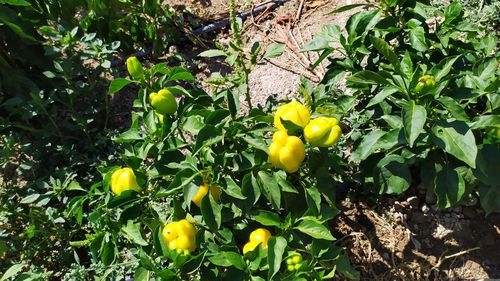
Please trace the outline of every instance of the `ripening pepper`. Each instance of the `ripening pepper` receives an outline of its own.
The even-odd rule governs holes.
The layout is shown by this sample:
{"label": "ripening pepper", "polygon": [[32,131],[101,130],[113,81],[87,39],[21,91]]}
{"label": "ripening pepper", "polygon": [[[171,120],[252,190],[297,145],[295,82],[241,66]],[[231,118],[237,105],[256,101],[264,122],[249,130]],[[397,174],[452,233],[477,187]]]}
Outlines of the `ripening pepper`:
{"label": "ripening pepper", "polygon": [[192,201],[196,206],[200,207],[201,205],[201,200],[207,195],[209,191],[216,201],[220,200],[221,193],[221,189],[217,186],[213,185],[208,186],[210,185],[207,183],[203,183],[199,188],[198,192],[196,194],[192,199]]}
{"label": "ripening pepper", "polygon": [[196,245],[195,238],[196,234],[196,230],[194,226],[189,222],[185,219],[174,222],[169,223],[163,228],[162,233],[163,238],[166,243],[171,250],[176,250],[180,253],[188,254],[196,249]]}
{"label": "ripening pepper", "polygon": [[417,84],[415,88],[415,92],[422,94],[424,94],[428,92],[434,88],[436,84],[435,78],[433,76],[429,75],[425,75],[420,77]]}
{"label": "ripening pepper", "polygon": [[136,177],[133,170],[129,167],[125,167],[117,170],[112,174],[111,181],[111,188],[112,192],[116,195],[120,195],[123,191],[128,190],[134,190],[138,192],[142,190],[140,186],[137,183]]}
{"label": "ripening pepper", "polygon": [[310,111],[303,104],[299,102],[294,100],[286,104],[279,106],[275,113],[274,120],[274,125],[277,129],[282,130],[286,130],[281,121],[281,119],[293,122],[294,124],[303,128],[309,123],[310,117]]}
{"label": "ripening pepper", "polygon": [[248,243],[245,244],[243,248],[243,254],[245,254],[250,251],[252,251],[260,244],[263,249],[266,249],[268,245],[268,241],[271,236],[271,234],[267,229],[261,228],[259,228],[250,233],[250,234]]}
{"label": "ripening pepper", "polygon": [[304,129],[304,136],[307,142],[314,146],[319,147],[329,147],[336,143],[340,139],[341,133],[341,129],[338,124],[338,120],[333,117],[318,117],[318,118],[311,120],[308,125]]}
{"label": "ripening pepper", "polygon": [[157,92],[152,92],[149,96],[149,100],[155,111],[161,114],[166,114],[171,115],[175,113],[177,109],[177,102],[175,99],[174,95],[167,89],[163,89]]}
{"label": "ripening pepper", "polygon": [[302,255],[297,253],[293,256],[286,259],[287,269],[290,271],[295,271],[300,269],[302,265]]}
{"label": "ripening pepper", "polygon": [[142,80],[142,79],[144,76],[144,70],[141,63],[140,62],[135,56],[131,56],[133,57],[129,57],[126,61],[126,64],[129,75],[135,80]]}
{"label": "ripening pepper", "polygon": [[273,140],[269,148],[269,162],[276,167],[284,170],[289,173],[294,173],[299,169],[300,165],[305,158],[305,148],[303,143],[301,139],[295,136],[289,136],[286,131],[276,131],[273,136]]}

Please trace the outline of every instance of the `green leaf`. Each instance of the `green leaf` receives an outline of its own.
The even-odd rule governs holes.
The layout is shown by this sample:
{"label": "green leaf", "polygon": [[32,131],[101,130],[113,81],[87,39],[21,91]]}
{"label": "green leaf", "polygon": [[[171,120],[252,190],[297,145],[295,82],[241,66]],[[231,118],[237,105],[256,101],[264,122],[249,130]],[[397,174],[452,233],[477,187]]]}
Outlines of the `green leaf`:
{"label": "green leaf", "polygon": [[131,83],[135,82],[127,78],[119,78],[117,79],[113,79],[115,80],[111,81],[108,91],[108,95],[112,95],[119,91],[123,88]]}
{"label": "green leaf", "polygon": [[404,158],[398,155],[389,155],[380,160],[377,165],[377,170],[374,176],[375,180],[375,184],[379,184],[380,188],[379,193],[394,194],[400,194],[409,188],[411,181],[411,175],[408,167],[406,163]]}
{"label": "green leaf", "polygon": [[281,200],[281,194],[278,183],[274,177],[263,171],[259,171],[258,176],[260,180],[260,185],[264,194],[269,201],[273,206],[275,210],[280,210]]}
{"label": "green leaf", "polygon": [[20,202],[20,204],[30,204],[36,201],[40,196],[40,194],[36,193],[34,194],[33,194],[23,197],[23,198]]}
{"label": "green leaf", "polygon": [[223,134],[221,130],[212,125],[205,125],[199,132],[198,137],[197,135],[195,146],[193,150],[193,154],[195,154],[201,149],[215,144],[220,142],[224,139]]}
{"label": "green leaf", "polygon": [[380,38],[374,36],[370,36],[370,40],[375,48],[392,64],[396,71],[400,71],[401,68],[400,63],[398,57],[387,42],[384,40]]}
{"label": "green leaf", "polygon": [[128,224],[124,226],[123,225],[121,229],[127,238],[128,239],[135,244],[142,246],[147,246],[148,242],[144,240],[140,225],[140,223],[135,223],[134,224],[132,220],[130,220],[126,223]]}
{"label": "green leaf", "polygon": [[233,266],[238,269],[243,271],[246,267],[245,260],[244,262],[243,256],[235,252],[230,252],[222,251],[220,252],[219,252],[215,255],[208,258],[213,264],[224,267],[229,267]]}
{"label": "green leaf", "polygon": [[448,74],[452,68],[455,61],[461,56],[459,55],[456,56],[448,57],[442,60],[439,64],[432,67],[431,72],[437,82],[438,82]]}
{"label": "green leaf", "polygon": [[363,3],[361,4],[352,4],[343,6],[335,9],[328,13],[339,13],[343,12],[359,7],[366,6],[370,7],[374,5]]}
{"label": "green leaf", "polygon": [[273,278],[279,271],[282,262],[283,256],[283,252],[284,254],[287,244],[287,242],[285,238],[278,236],[272,236],[268,241],[268,255],[267,259],[269,267],[268,276],[268,280],[273,280]]}
{"label": "green leaf", "polygon": [[286,45],[285,44],[277,43],[273,43],[268,46],[268,47],[265,54],[264,54],[263,58],[272,58],[277,57],[282,55],[286,47]]}
{"label": "green leaf", "polygon": [[207,196],[203,197],[201,201],[201,211],[204,221],[211,231],[215,233],[217,232],[221,224],[222,218],[221,212],[223,207],[218,204],[210,193],[208,193]]}
{"label": "green leaf", "polygon": [[110,240],[110,236],[108,234],[102,241],[101,251],[100,255],[102,263],[105,265],[109,265],[113,263],[114,262],[118,252],[115,244]]}
{"label": "green leaf", "polygon": [[323,225],[311,220],[302,220],[299,225],[293,228],[316,239],[321,239],[330,241],[334,241],[335,239],[332,235],[328,229],[328,228]]}
{"label": "green leaf", "polygon": [[498,184],[493,186],[489,186],[481,183],[478,188],[478,191],[481,205],[487,215],[493,212],[500,212],[500,185]]}
{"label": "green leaf", "polygon": [[379,130],[375,130],[368,133],[368,134],[364,136],[362,141],[351,155],[351,161],[358,162],[359,162],[366,159],[374,150],[373,151],[374,146],[386,133],[386,132]]}
{"label": "green leaf", "polygon": [[454,99],[450,97],[446,96],[442,96],[437,100],[442,104],[443,104],[453,117],[457,119],[457,120],[464,121],[468,122],[469,120],[468,116],[464,110],[464,108]]}
{"label": "green leaf", "polygon": [[417,105],[414,100],[412,100],[402,107],[402,119],[404,127],[405,136],[410,146],[413,147],[413,145],[418,136],[425,130],[423,129],[427,119],[427,113],[425,107],[420,105]]}
{"label": "green leaf", "polygon": [[427,45],[425,37],[425,32],[423,27],[419,26],[416,27],[410,30],[409,34],[410,40],[410,45],[416,50],[421,52],[425,52],[427,49]]}
{"label": "green leaf", "polygon": [[226,185],[223,191],[230,196],[237,199],[245,200],[247,197],[243,195],[241,189],[236,182],[229,177],[226,177],[225,179]]}
{"label": "green leaf", "polygon": [[444,17],[445,15],[445,20],[443,24],[446,25],[451,23],[461,15],[462,11],[462,7],[458,1],[454,1],[445,8]]}
{"label": "green leaf", "polygon": [[5,272],[0,280],[1,281],[6,281],[15,276],[20,272],[21,272],[23,268],[26,265],[23,263],[18,263],[20,264],[15,264],[8,268]]}
{"label": "green leaf", "polygon": [[168,81],[194,81],[195,79],[193,75],[185,69],[181,67],[176,66],[171,69],[169,74],[168,77]]}
{"label": "green leaf", "polygon": [[134,276],[134,280],[141,281],[149,281],[150,279],[150,272],[146,269],[142,267],[138,267],[135,271]]}
{"label": "green leaf", "polygon": [[413,71],[414,73],[412,60],[409,52],[405,50],[405,54],[401,62],[401,69],[403,73],[406,76],[407,80],[411,81],[413,77]]}
{"label": "green leaf", "polygon": [[485,144],[480,147],[476,161],[477,167],[473,172],[475,177],[481,182],[487,185],[491,186],[495,186],[500,185],[498,178],[500,174],[500,144]]}
{"label": "green leaf", "polygon": [[0,4],[6,4],[16,6],[31,6],[31,5],[28,1],[22,0],[0,0]]}
{"label": "green leaf", "polygon": [[435,193],[437,196],[437,203],[440,208],[448,208],[458,203],[462,197],[465,191],[465,182],[461,175],[455,170],[450,168],[449,166],[445,166],[442,170],[437,173],[435,180]]}
{"label": "green leaf", "polygon": [[389,96],[399,91],[399,89],[395,87],[389,86],[384,88],[383,87],[382,91],[378,92],[370,101],[366,107],[370,107],[374,105],[378,104],[383,101]]}
{"label": "green leaf", "polygon": [[348,257],[345,255],[341,255],[335,264],[336,269],[345,277],[352,280],[359,280],[360,278],[360,273],[351,266]]}
{"label": "green leaf", "polygon": [[258,210],[252,213],[252,219],[258,222],[263,225],[268,226],[277,226],[277,227],[281,226],[281,220],[279,215],[275,213],[263,210]]}
{"label": "green leaf", "polygon": [[224,51],[216,49],[213,49],[202,52],[197,56],[201,57],[209,57],[207,58],[222,56],[226,56],[226,53]]}
{"label": "green leaf", "polygon": [[476,164],[477,148],[475,138],[467,124],[461,121],[452,121],[452,122],[441,120],[439,120],[432,129],[433,134],[431,136],[432,141],[439,147],[469,165],[470,167],[475,168]]}
{"label": "green leaf", "polygon": [[370,84],[375,85],[379,84],[386,85],[392,85],[390,82],[380,75],[372,71],[366,70],[362,71],[360,71],[355,73],[355,74],[350,77],[347,78],[347,80],[354,83],[365,84]]}

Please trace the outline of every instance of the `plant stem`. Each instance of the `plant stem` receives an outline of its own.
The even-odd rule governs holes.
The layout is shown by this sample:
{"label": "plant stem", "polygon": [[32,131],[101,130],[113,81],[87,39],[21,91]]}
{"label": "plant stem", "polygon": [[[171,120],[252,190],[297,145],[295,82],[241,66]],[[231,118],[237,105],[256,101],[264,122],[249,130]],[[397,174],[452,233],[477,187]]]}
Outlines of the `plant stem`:
{"label": "plant stem", "polygon": [[[244,53],[242,47],[241,34],[236,17],[235,4],[235,0],[230,0],[230,22],[231,30],[233,34],[234,38],[234,42],[237,48],[238,53],[237,66],[236,70],[245,85],[245,89],[244,91],[245,97],[249,110],[253,109],[252,108],[251,97],[250,97],[248,81],[249,75],[249,71],[245,64]],[[239,82],[241,86],[241,80],[237,82]]]}

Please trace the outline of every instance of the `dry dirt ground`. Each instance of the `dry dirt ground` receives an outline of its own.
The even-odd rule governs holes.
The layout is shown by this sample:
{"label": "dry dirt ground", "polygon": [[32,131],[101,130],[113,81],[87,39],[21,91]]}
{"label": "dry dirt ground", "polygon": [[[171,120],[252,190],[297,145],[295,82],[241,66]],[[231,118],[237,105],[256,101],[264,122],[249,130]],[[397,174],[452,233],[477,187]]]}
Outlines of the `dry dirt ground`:
{"label": "dry dirt ground", "polygon": [[[407,193],[400,197],[385,197],[375,204],[369,199],[344,200],[338,203],[342,213],[331,226],[338,239],[335,243],[346,247],[352,263],[360,272],[362,280],[452,280],[500,278],[500,214],[493,214],[486,217],[477,201],[445,211],[436,210],[434,197],[421,188],[413,188],[415,194]],[[314,71],[308,71],[309,66],[317,58],[316,54],[302,54],[297,52],[325,23],[334,23],[343,28],[350,13],[328,14],[334,8],[360,1],[340,0],[335,1],[321,0],[291,0],[276,9],[250,18],[243,22],[244,38],[247,46],[258,40],[264,48],[272,42],[282,42],[288,46],[282,57],[257,65],[253,70],[250,77],[251,96],[254,103],[263,104],[269,96],[274,95],[279,99],[295,97],[301,74],[313,81],[318,81],[324,73],[324,66],[320,66]],[[229,0],[166,0],[167,4],[180,11],[188,11],[203,21],[211,22],[228,16]],[[196,58],[207,65],[198,72],[198,78],[203,79],[216,71],[227,72],[231,69],[219,60],[203,60]],[[222,42],[230,37],[228,29],[224,28],[204,37],[209,46],[211,40]],[[265,0],[237,0],[239,12],[249,10]],[[204,49],[195,46],[193,50],[178,50],[189,54],[193,57]]]}

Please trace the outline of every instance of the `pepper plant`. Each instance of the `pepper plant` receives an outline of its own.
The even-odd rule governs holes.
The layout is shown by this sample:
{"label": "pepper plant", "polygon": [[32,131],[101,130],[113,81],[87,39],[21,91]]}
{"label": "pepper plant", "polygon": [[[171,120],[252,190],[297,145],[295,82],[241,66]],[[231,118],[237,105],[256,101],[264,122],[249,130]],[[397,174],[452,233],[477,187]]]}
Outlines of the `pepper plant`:
{"label": "pepper plant", "polygon": [[[103,179],[71,202],[73,214],[88,226],[71,242],[74,247],[90,247],[93,264],[115,267],[120,265],[133,270],[136,279],[142,280],[154,275],[157,280],[322,280],[341,274],[346,278],[358,278],[359,274],[351,267],[342,247],[335,245],[335,239],[327,225],[338,213],[335,203],[335,176],[341,161],[334,143],[318,148],[303,142],[302,129],[309,122],[310,110],[294,100],[291,104],[300,104],[301,112],[288,113],[281,110],[278,118],[280,130],[288,138],[294,138],[294,146],[302,146],[302,155],[295,155],[296,149],[280,148],[281,160],[296,161],[294,170],[286,169],[288,163],[274,167],[269,151],[274,117],[261,107],[254,107],[246,114],[239,114],[239,106],[230,102],[232,95],[222,90],[211,96],[195,86],[193,76],[183,68],[158,64],[146,70],[132,58],[128,66],[132,77],[113,79],[109,89],[109,94],[116,94],[128,84],[139,88],[130,128],[117,136],[114,141],[121,146],[122,156],[116,167],[105,166],[100,169]],[[172,93],[176,98],[162,101],[147,98],[162,91]],[[119,278],[119,271],[93,272],[100,277]],[[176,111],[162,111],[164,103],[177,103]],[[307,121],[302,124],[294,124],[299,117]],[[292,270],[287,262],[291,257],[294,261]],[[85,216],[84,208],[90,209]],[[324,133],[331,132],[322,127]]]}
{"label": "pepper plant", "polygon": [[[303,47],[303,51],[319,51],[321,55],[315,66],[328,57],[328,70],[323,80],[311,93],[312,104],[319,111],[327,111],[341,115],[346,125],[350,127],[345,139],[353,144],[346,144],[352,152],[348,158],[352,166],[352,176],[374,193],[385,194],[400,194],[412,186],[423,185],[436,195],[439,208],[448,208],[477,193],[482,206],[487,213],[500,210],[500,184],[498,180],[500,151],[498,133],[500,129],[500,106],[497,38],[493,35],[480,36],[483,31],[463,18],[463,10],[458,2],[452,2],[441,10],[428,5],[427,1],[408,0],[404,1],[380,0],[375,3],[350,5],[333,11],[338,12],[361,6],[365,6],[371,9],[354,13],[347,21],[344,34],[338,25],[326,24],[310,43]],[[346,77],[345,91],[337,90],[338,82]],[[338,55],[330,56],[335,51]]]}

